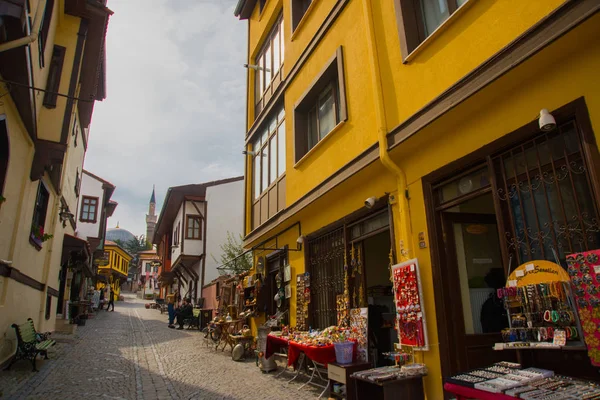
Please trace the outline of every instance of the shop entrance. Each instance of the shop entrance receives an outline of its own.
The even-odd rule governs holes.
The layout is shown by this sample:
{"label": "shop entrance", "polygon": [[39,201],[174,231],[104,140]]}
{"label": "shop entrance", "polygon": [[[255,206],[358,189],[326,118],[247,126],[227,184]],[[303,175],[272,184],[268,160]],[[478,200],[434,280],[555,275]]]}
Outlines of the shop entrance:
{"label": "shop entrance", "polygon": [[441,218],[450,287],[454,289],[453,315],[456,346],[465,349],[457,354],[456,362],[460,370],[466,370],[514,357],[514,354],[506,354],[490,351],[494,344],[502,341],[500,331],[508,326],[507,314],[502,302],[496,295],[496,289],[505,286],[506,276],[502,261],[499,237],[491,192],[479,196],[452,206],[442,211]]}
{"label": "shop entrance", "polygon": [[587,377],[595,375],[584,348],[555,353],[544,351],[494,351],[491,344],[502,341],[497,332],[502,329],[502,309],[494,301],[494,292],[501,280],[520,265],[536,260],[548,260],[567,268],[566,255],[600,248],[600,220],[598,168],[598,150],[583,100],[578,100],[552,113],[558,122],[556,128],[548,132],[540,132],[536,120],[423,179],[428,212],[435,297],[443,375],[448,376],[471,369],[488,365],[500,359],[508,361],[517,359],[525,364],[551,369],[558,373]]}

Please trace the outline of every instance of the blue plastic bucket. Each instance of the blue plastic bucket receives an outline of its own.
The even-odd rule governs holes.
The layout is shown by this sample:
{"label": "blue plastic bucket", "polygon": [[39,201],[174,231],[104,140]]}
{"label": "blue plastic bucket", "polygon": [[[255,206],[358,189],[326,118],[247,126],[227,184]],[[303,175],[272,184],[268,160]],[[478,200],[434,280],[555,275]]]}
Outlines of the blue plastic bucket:
{"label": "blue plastic bucket", "polygon": [[354,342],[342,342],[340,343],[334,343],[334,347],[336,356],[337,363],[342,364],[348,364],[352,363],[353,357]]}

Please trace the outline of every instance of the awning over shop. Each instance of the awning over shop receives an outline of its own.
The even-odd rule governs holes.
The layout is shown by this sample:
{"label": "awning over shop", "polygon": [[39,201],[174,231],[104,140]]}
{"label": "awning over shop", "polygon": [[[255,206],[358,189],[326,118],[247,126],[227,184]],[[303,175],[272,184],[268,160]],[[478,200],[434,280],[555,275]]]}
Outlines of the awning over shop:
{"label": "awning over shop", "polygon": [[70,267],[76,269],[81,268],[86,277],[93,277],[94,273],[91,268],[90,263],[90,254],[89,243],[85,240],[68,234],[64,234],[63,245],[61,260],[61,264],[68,263]]}

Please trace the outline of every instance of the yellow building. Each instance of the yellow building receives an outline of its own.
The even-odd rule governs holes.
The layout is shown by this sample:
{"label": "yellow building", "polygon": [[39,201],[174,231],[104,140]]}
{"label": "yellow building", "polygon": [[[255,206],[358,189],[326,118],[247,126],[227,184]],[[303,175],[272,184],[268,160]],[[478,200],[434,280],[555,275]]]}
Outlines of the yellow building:
{"label": "yellow building", "polygon": [[108,283],[111,285],[111,292],[114,292],[117,296],[120,295],[121,284],[127,281],[127,277],[129,272],[129,266],[133,256],[130,254],[116,243],[108,240],[105,240],[104,250],[108,260],[107,265],[98,265],[98,274],[107,277],[107,282],[103,283],[99,282],[97,288],[100,289],[104,287]]}
{"label": "yellow building", "polygon": [[[48,0],[12,1],[0,0],[0,278],[0,365],[15,352],[16,340],[11,324],[22,323],[31,317],[39,331],[55,330],[57,315],[64,315],[64,292],[66,276],[61,273],[61,265],[68,265],[72,272],[75,268],[88,278],[93,276],[91,251],[86,242],[76,237],[76,214],[84,155],[87,148],[89,128],[95,101],[105,99],[105,60],[104,41],[109,17],[112,13],[105,5],[107,1]],[[85,286],[77,286],[77,299]]]}
{"label": "yellow building", "polygon": [[[385,1],[361,0],[239,0],[235,13],[248,22],[246,210],[245,247],[254,250],[255,262],[264,271],[266,283],[284,264],[291,264],[291,297],[281,305],[290,309],[290,324],[322,328],[336,323],[336,296],[343,291],[345,261],[355,273],[349,282],[352,307],[372,304],[393,313],[393,300],[384,289],[389,286],[389,253],[394,263],[416,258],[420,266],[429,350],[418,352],[417,359],[430,367],[424,386],[429,399],[442,399],[442,378],[501,359],[514,359],[516,354],[490,351],[492,343],[500,341],[498,333],[490,333],[479,318],[482,302],[493,292],[495,272],[504,280],[507,270],[533,259],[564,260],[567,253],[600,247],[599,203],[600,195],[598,141],[600,130],[600,41],[600,3],[594,0],[564,1],[401,0]],[[535,361],[560,373],[592,373],[585,351],[572,351],[556,357],[540,352],[531,356]],[[310,271],[310,303],[306,317],[297,303],[296,275]],[[266,304],[267,313],[277,310],[277,304]]]}

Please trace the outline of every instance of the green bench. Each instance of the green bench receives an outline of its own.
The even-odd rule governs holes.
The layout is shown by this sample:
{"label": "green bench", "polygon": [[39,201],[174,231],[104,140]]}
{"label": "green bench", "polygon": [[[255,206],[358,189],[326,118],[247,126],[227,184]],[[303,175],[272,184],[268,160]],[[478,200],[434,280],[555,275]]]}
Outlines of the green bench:
{"label": "green bench", "polygon": [[28,318],[27,322],[20,325],[12,324],[12,326],[15,330],[17,338],[17,349],[15,354],[7,368],[7,371],[17,360],[26,359],[32,361],[33,371],[37,371],[36,364],[36,359],[38,355],[44,355],[45,359],[48,359],[47,350],[56,343],[54,340],[48,338],[50,337],[50,332],[42,333],[36,332],[32,318]]}

